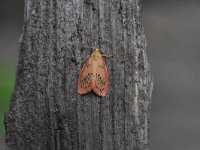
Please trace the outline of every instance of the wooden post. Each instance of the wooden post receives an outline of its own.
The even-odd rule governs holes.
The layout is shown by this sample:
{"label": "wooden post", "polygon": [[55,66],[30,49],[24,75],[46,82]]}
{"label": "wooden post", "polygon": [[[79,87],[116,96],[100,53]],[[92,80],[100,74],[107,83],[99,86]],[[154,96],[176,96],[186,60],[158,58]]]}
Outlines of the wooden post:
{"label": "wooden post", "polygon": [[[149,124],[151,95],[153,87],[152,79],[146,54],[146,42],[143,27],[141,23],[141,7],[140,0],[55,0],[25,0],[24,25],[23,33],[20,40],[20,51],[16,77],[16,82],[15,87],[10,104],[10,111],[5,114],[6,142],[7,150],[149,150]],[[106,63],[109,73],[109,88],[106,97],[99,97],[92,93],[84,95],[79,95],[77,91],[77,80],[84,58],[88,56],[91,52],[90,48],[81,49],[88,46],[100,48],[104,53],[111,53],[115,56],[106,59]]]}

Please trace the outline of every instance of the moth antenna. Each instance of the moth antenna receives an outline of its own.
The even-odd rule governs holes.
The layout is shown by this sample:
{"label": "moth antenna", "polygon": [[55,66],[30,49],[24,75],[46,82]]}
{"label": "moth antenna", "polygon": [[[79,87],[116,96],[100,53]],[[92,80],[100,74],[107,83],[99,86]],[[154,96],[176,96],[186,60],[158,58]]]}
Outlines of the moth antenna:
{"label": "moth antenna", "polygon": [[105,53],[101,51],[103,57],[113,57],[113,54],[105,54]]}
{"label": "moth antenna", "polygon": [[82,64],[86,62],[86,61],[90,56],[89,54],[84,60],[82,63]]}
{"label": "moth antenna", "polygon": [[84,0],[84,3],[92,7],[92,9],[96,11],[96,7],[94,3],[92,2],[90,1],[92,0]]}
{"label": "moth antenna", "polygon": [[113,57],[113,55],[101,55],[104,57]]}
{"label": "moth antenna", "polygon": [[92,49],[93,52],[96,48],[92,46],[83,46],[82,45],[81,50],[86,49]]}

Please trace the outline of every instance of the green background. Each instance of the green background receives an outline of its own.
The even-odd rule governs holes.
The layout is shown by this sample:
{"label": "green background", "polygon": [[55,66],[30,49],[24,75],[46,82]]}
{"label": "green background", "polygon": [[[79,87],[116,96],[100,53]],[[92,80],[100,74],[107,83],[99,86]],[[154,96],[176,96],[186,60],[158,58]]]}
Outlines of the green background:
{"label": "green background", "polygon": [[1,139],[3,137],[5,132],[4,127],[3,118],[4,120],[4,113],[8,111],[9,109],[9,104],[11,95],[14,87],[15,75],[15,70],[9,63],[1,62],[0,63],[0,95],[0,135]]}

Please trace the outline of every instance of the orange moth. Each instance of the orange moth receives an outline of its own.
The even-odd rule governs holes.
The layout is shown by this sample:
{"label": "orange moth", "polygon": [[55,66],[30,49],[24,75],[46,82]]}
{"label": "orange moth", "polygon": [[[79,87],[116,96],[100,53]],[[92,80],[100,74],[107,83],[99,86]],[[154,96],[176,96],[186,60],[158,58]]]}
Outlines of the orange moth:
{"label": "orange moth", "polygon": [[108,84],[109,80],[108,81],[109,76],[105,62],[101,53],[99,49],[95,48],[93,52],[86,60],[80,72],[78,82],[78,92],[81,94],[85,94],[91,91],[95,92],[98,95],[103,97],[104,95],[105,97],[108,88]]}

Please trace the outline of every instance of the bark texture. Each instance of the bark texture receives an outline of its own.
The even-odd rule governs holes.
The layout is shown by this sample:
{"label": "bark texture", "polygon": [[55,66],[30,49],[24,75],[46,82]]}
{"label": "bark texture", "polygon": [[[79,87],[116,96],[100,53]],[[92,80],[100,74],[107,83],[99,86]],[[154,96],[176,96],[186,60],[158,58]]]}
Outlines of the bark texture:
{"label": "bark texture", "polygon": [[[7,150],[149,150],[149,127],[151,95],[153,85],[146,54],[146,43],[143,28],[140,17],[141,13],[141,8],[139,0],[75,0],[25,0],[24,26],[24,30],[20,40],[20,52],[17,70],[15,88],[11,100],[9,112],[5,114],[6,141]],[[106,53],[111,53],[115,56],[106,59],[106,63],[110,77],[109,88],[106,97],[101,98],[92,93],[80,96],[77,92],[77,80],[84,58],[92,52],[90,48],[81,49],[84,46],[91,46],[99,48]]]}

